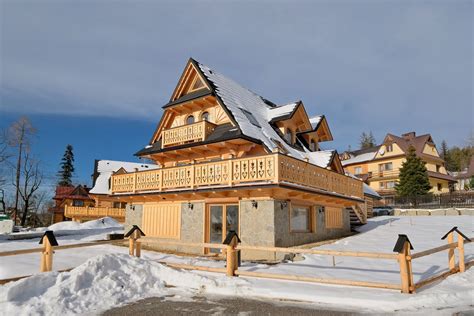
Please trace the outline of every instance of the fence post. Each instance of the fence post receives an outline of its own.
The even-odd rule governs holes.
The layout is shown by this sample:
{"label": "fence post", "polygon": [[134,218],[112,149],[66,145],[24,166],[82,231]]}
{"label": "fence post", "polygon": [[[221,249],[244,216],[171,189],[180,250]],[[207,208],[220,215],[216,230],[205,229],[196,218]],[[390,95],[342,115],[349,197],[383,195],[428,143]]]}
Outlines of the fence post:
{"label": "fence post", "polygon": [[146,236],[143,232],[137,225],[133,225],[133,227],[126,233],[124,237],[128,237],[129,239],[129,255],[132,256],[136,255],[134,256],[140,257],[141,255],[141,241],[136,242],[143,236]]}
{"label": "fence post", "polygon": [[[442,237],[441,240],[447,239],[449,244],[454,242],[454,232],[456,232],[458,240],[457,239],[457,244],[459,259],[459,272],[465,272],[465,268],[464,247],[464,240],[472,241],[466,236],[455,226]],[[451,271],[455,271],[456,268],[455,265],[454,249],[450,248],[448,253],[449,267]]]}
{"label": "fence post", "polygon": [[227,245],[226,250],[226,275],[230,277],[235,276],[235,271],[237,271],[238,267],[237,252],[235,248],[240,241],[239,237],[235,231],[229,231],[223,243]]}
{"label": "fence post", "polygon": [[[454,248],[450,248],[448,251],[448,260],[450,272],[455,270],[455,257]],[[449,234],[448,232],[447,240],[448,244],[450,244],[454,242],[454,235],[452,230]]]}
{"label": "fence post", "polygon": [[415,289],[413,280],[413,276],[411,260],[410,252],[413,248],[407,236],[400,233],[393,251],[398,253],[398,260],[400,269],[401,285],[401,289],[402,293],[413,293]]}
{"label": "fence post", "polygon": [[54,231],[46,231],[42,237],[39,243],[43,245],[43,251],[41,257],[40,268],[40,272],[45,272],[52,271],[53,262],[54,246],[58,246],[58,244],[53,232]]}
{"label": "fence post", "polygon": [[464,251],[464,239],[462,235],[458,233],[457,237],[458,239],[458,246],[459,264],[459,268],[460,272],[465,272],[465,268]]}

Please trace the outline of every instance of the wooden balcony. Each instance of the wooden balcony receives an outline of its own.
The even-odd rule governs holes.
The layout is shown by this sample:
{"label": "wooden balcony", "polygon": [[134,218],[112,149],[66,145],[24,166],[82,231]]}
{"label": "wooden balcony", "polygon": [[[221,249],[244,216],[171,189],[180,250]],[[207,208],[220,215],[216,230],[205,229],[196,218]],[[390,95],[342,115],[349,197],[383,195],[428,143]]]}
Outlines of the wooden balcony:
{"label": "wooden balcony", "polygon": [[214,129],[216,125],[207,121],[201,121],[195,123],[172,128],[163,130],[162,135],[162,148],[179,145],[192,142],[204,141],[208,136]]}
{"label": "wooden balcony", "polygon": [[376,179],[392,178],[395,179],[399,177],[399,170],[397,169],[395,170],[390,170],[373,172],[369,172],[369,179],[375,180]]}
{"label": "wooden balcony", "polygon": [[275,153],[268,155],[203,163],[122,174],[112,176],[111,185],[111,194],[127,193],[158,192],[209,187],[232,187],[240,185],[269,184],[283,184],[288,183],[309,188],[317,189],[350,197],[363,198],[363,192],[362,181],[352,178],[282,154]]}
{"label": "wooden balcony", "polygon": [[105,217],[111,217],[116,219],[120,221],[124,221],[125,217],[125,209],[121,208],[99,207],[79,207],[65,205],[65,217],[75,219],[73,220],[90,219]]}

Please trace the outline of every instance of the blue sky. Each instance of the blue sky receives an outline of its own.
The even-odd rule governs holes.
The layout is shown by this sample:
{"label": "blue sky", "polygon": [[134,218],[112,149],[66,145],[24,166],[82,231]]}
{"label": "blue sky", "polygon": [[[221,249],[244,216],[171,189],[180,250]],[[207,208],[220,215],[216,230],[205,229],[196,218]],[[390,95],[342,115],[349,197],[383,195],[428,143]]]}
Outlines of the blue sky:
{"label": "blue sky", "polygon": [[34,149],[51,175],[55,173],[66,143],[75,146],[77,182],[88,182],[95,158],[133,160],[133,153],[147,143],[161,114],[161,106],[167,102],[188,58],[192,57],[237,81],[275,103],[303,100],[310,114],[326,114],[336,141],[324,146],[342,151],[350,145],[356,149],[360,132],[372,130],[379,142],[387,132],[400,133],[415,130],[418,134],[431,133],[438,143],[445,138],[450,145],[463,145],[473,129],[473,5],[471,1],[253,1],[233,2],[199,1],[10,1],[0,1],[1,38],[0,57],[0,127],[7,126],[21,114],[29,115],[39,132]]}

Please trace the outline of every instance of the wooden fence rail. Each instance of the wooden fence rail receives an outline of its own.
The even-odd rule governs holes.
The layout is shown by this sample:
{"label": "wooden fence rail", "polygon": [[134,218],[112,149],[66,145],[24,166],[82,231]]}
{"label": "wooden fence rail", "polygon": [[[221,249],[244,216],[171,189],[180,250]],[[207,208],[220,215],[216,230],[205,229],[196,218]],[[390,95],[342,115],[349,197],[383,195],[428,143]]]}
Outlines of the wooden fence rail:
{"label": "wooden fence rail", "polygon": [[[136,225],[124,236],[128,238],[129,254],[140,258],[142,243],[156,243],[160,245],[170,245],[203,248],[212,248],[221,249],[226,261],[226,268],[200,266],[176,263],[160,262],[174,268],[212,272],[223,273],[230,277],[237,276],[243,276],[318,283],[367,287],[400,290],[404,293],[413,293],[419,288],[458,272],[463,272],[474,263],[474,261],[464,263],[464,244],[472,241],[464,235],[455,227],[446,234],[442,239],[447,238],[448,244],[412,254],[409,252],[414,248],[406,235],[400,235],[393,251],[398,254],[367,252],[305,249],[297,248],[269,247],[241,245],[237,233],[230,231],[223,244],[205,243],[193,243],[174,241],[166,241],[156,238],[146,236]],[[322,278],[308,276],[279,274],[242,270],[238,269],[237,251],[246,250],[323,255],[332,256],[344,256],[375,259],[394,260],[399,262],[401,284],[393,284],[377,282]],[[18,255],[41,252],[40,272],[52,271],[54,250],[58,250],[87,247],[108,244],[123,244],[127,240],[110,240],[64,245],[58,245],[53,233],[48,230],[41,239],[42,248],[25,249],[0,252],[0,257]],[[448,271],[414,283],[413,279],[412,260],[440,252],[448,249]],[[456,267],[454,253],[457,248],[459,264]],[[5,280],[0,280],[0,284],[21,278],[17,277]],[[457,233],[457,242],[454,242],[454,233]]]}

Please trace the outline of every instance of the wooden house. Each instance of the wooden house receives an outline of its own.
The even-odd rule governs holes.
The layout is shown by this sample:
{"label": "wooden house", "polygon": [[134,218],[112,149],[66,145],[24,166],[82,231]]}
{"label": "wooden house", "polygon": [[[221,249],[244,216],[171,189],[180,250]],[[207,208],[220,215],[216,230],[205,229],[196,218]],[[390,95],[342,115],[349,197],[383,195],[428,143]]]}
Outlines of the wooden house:
{"label": "wooden house", "polygon": [[388,133],[381,144],[372,148],[349,152],[345,152],[340,156],[345,170],[357,176],[370,185],[370,187],[386,198],[392,198],[395,194],[395,185],[399,180],[399,173],[403,163],[406,159],[406,155],[409,147],[412,146],[416,149],[416,154],[425,162],[431,186],[432,186],[431,193],[444,193],[450,191],[450,187],[455,180],[446,172],[444,160],[440,157],[435,144],[430,134],[417,136],[415,132],[411,132],[402,135],[401,137]]}
{"label": "wooden house", "polygon": [[109,194],[111,183],[111,177],[113,173],[140,171],[157,169],[157,165],[128,162],[108,160],[96,160],[94,166],[94,172],[92,176],[92,180],[93,184],[91,189],[83,190],[83,197],[88,202],[82,203],[77,200],[65,199],[61,205],[63,215],[62,219],[58,217],[59,221],[66,219],[72,219],[79,222],[106,217],[111,217],[123,223],[125,219],[125,211],[126,201],[119,199],[110,197]]}
{"label": "wooden house", "polygon": [[70,214],[66,214],[66,208],[77,207],[86,208],[90,207],[94,205],[94,201],[89,195],[89,191],[90,189],[85,186],[79,185],[75,187],[73,186],[57,186],[53,199],[56,205],[48,210],[52,213],[53,219],[53,223],[55,223],[71,219]]}
{"label": "wooden house", "polygon": [[[336,150],[322,150],[320,144],[333,139],[325,116],[309,116],[302,101],[278,105],[260,96],[221,74],[190,58],[168,102],[163,106],[164,112],[148,144],[135,155],[155,161],[159,168],[146,171],[119,170],[111,178],[110,198],[127,202],[126,225],[139,225],[147,236],[186,242],[204,242],[221,243],[229,231],[236,231],[244,244],[267,246],[293,246],[346,235],[350,232],[349,212],[347,208],[354,208],[359,216],[363,218],[364,193],[361,181],[345,175]],[[173,247],[173,250],[197,253],[212,253],[218,250]],[[243,257],[275,256],[272,254],[247,253]]]}

